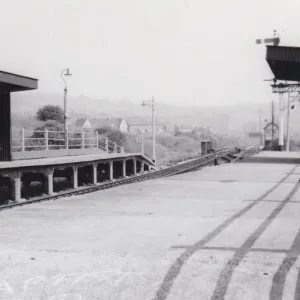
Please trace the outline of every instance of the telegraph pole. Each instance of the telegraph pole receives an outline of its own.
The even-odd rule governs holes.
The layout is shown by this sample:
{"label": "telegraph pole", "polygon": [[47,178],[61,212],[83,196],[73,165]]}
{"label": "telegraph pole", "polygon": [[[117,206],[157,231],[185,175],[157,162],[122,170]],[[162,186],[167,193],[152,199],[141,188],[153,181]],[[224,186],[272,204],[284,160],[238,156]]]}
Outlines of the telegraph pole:
{"label": "telegraph pole", "polygon": [[153,152],[153,159],[155,163],[156,161],[156,132],[155,115],[155,101],[153,96],[152,98],[152,136]]}
{"label": "telegraph pole", "polygon": [[153,160],[156,165],[156,134],[155,113],[155,101],[153,96],[152,99],[147,101],[143,101],[142,106],[151,106],[152,110],[152,137],[153,155]]}
{"label": "telegraph pole", "polygon": [[64,91],[64,122],[65,140],[66,145],[67,147],[68,137],[68,114],[67,97],[67,86],[66,81],[64,78],[64,76],[69,76],[73,75],[71,74],[69,69],[63,69],[61,73],[61,77],[63,81],[65,86]]}

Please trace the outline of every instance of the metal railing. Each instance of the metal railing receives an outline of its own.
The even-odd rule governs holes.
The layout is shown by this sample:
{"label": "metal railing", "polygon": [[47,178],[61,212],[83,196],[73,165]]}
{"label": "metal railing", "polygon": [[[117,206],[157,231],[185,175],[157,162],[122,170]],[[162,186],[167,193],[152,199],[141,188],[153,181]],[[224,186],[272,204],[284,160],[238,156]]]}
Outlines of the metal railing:
{"label": "metal railing", "polygon": [[99,135],[98,132],[78,131],[54,131],[46,130],[42,131],[30,130],[22,128],[23,129],[12,129],[12,152],[39,151],[44,151],[64,149],[66,150],[75,149],[101,149],[108,153],[124,153],[124,148],[120,146],[106,137]]}

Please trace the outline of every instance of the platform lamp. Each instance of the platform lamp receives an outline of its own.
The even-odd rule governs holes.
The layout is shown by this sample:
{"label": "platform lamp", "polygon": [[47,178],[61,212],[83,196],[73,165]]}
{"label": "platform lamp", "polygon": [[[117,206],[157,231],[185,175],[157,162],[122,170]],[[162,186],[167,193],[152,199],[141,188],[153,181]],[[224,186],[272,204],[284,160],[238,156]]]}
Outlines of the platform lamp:
{"label": "platform lamp", "polygon": [[155,165],[156,163],[156,142],[155,133],[156,129],[155,122],[155,101],[153,96],[151,100],[146,100],[142,102],[142,106],[151,106],[152,108],[152,134],[153,152],[153,161]]}
{"label": "platform lamp", "polygon": [[66,143],[67,146],[68,134],[68,116],[67,99],[67,88],[66,79],[65,81],[64,76],[69,76],[73,75],[71,74],[69,69],[64,69],[61,73],[61,77],[63,81],[65,86],[64,91],[64,127]]}

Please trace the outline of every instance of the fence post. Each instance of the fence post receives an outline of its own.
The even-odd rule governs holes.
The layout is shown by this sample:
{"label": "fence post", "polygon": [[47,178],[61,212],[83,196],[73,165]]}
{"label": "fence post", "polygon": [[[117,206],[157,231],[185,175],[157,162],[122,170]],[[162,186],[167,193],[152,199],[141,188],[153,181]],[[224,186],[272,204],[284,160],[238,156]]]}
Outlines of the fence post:
{"label": "fence post", "polygon": [[98,150],[99,146],[99,138],[98,131],[96,131],[96,147]]}
{"label": "fence post", "polygon": [[109,145],[108,144],[108,139],[106,136],[105,141],[105,149],[108,154],[109,150],[109,146],[108,148]]}
{"label": "fence post", "polygon": [[45,130],[45,146],[47,152],[49,149],[49,133],[47,127]]}
{"label": "fence post", "polygon": [[83,129],[82,134],[82,147],[84,150],[85,146],[85,133]]}
{"label": "fence post", "polygon": [[117,153],[117,144],[118,143],[114,142],[114,153]]}
{"label": "fence post", "polygon": [[25,132],[24,128],[22,128],[21,133],[21,138],[22,148],[22,152],[26,151],[25,150]]}

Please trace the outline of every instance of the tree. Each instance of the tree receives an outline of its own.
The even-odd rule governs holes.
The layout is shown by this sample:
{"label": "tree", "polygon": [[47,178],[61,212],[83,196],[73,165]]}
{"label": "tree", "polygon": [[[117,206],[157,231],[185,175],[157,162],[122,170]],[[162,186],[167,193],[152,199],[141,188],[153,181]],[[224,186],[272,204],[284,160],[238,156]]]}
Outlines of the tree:
{"label": "tree", "polygon": [[64,113],[60,106],[51,105],[47,105],[38,109],[36,116],[37,120],[44,121],[54,120],[55,121],[59,123],[63,123],[64,121]]}

